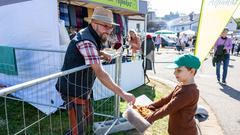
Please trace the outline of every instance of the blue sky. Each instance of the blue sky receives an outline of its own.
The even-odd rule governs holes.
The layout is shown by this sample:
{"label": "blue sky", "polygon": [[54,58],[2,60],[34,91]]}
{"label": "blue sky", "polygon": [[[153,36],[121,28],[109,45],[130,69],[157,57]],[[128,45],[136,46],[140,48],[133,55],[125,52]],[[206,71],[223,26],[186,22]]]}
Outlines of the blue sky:
{"label": "blue sky", "polygon": [[[161,17],[165,15],[170,13],[171,11],[175,13],[176,12],[188,14],[192,12],[193,10],[196,13],[200,13],[201,3],[202,5],[202,0],[146,0],[150,2],[150,7],[156,11],[157,16]],[[236,18],[240,17],[240,5],[239,7],[233,16]]]}

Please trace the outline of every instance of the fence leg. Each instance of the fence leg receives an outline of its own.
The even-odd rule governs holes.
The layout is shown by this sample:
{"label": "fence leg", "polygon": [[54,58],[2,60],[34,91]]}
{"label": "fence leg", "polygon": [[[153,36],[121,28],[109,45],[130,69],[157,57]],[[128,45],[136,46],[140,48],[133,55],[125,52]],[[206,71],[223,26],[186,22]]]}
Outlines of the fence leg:
{"label": "fence leg", "polygon": [[[117,57],[116,56],[115,71],[115,80],[116,84],[120,85],[121,71],[121,63],[122,65],[121,59],[122,59],[121,55]],[[115,117],[118,118],[120,117],[120,98],[119,96],[115,94]]]}

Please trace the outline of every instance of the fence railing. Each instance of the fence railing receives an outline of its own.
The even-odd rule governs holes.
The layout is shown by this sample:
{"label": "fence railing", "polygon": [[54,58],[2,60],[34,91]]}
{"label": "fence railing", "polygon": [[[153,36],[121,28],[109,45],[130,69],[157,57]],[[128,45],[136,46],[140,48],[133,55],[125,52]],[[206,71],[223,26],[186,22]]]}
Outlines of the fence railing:
{"label": "fence railing", "polygon": [[[6,88],[0,89],[0,112],[0,134],[5,134],[9,135],[14,134],[49,134],[53,135],[66,134],[72,134],[74,129],[78,127],[71,127],[71,120],[68,116],[67,109],[73,101],[67,102],[62,106],[63,102],[55,88],[56,80],[61,77],[67,80],[71,77],[75,78],[75,82],[79,81],[79,79],[88,79],[94,81],[90,74],[89,66],[83,66],[64,71],[59,71],[64,57],[64,51],[42,50],[33,49],[15,48],[16,56],[17,56],[18,76],[0,75],[0,82],[11,86]],[[108,129],[104,131],[104,134],[108,134],[117,122],[120,115],[119,106],[120,98],[116,96],[114,97],[109,97],[96,101],[92,101],[93,105],[94,111],[87,115],[84,119],[78,120],[77,126],[81,125],[88,117],[89,116],[95,115],[94,123],[101,121],[106,124],[109,121],[111,121]],[[116,58],[116,65],[111,67],[109,71],[114,74],[116,83],[120,83],[121,60],[120,62],[121,56],[117,55]],[[67,92],[70,86],[80,87],[86,90],[91,90],[91,86],[81,83],[75,84],[68,83],[67,86]],[[82,92],[78,97],[83,97],[86,93]],[[98,87],[98,89],[102,89],[102,87]],[[96,127],[94,131],[97,131]],[[84,127],[87,125],[82,125]]]}

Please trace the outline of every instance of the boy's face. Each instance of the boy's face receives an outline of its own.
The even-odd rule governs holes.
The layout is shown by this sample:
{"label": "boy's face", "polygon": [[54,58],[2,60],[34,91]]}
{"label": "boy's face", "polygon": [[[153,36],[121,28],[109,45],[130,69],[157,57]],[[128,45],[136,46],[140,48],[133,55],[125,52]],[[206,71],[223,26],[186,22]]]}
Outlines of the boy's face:
{"label": "boy's face", "polygon": [[190,69],[192,70],[187,69],[185,66],[181,66],[183,67],[175,68],[174,74],[178,82],[186,83],[187,82],[194,77],[195,69]]}

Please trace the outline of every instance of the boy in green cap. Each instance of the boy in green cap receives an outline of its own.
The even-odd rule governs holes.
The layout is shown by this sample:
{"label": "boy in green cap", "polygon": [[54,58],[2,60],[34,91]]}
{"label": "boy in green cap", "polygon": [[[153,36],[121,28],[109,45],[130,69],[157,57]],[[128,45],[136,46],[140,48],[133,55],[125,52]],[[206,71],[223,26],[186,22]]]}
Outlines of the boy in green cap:
{"label": "boy in green cap", "polygon": [[154,114],[152,114],[146,118],[150,123],[152,123],[157,120],[169,115],[168,131],[170,135],[197,135],[198,133],[194,117],[197,108],[197,104],[199,97],[199,91],[194,81],[194,77],[196,73],[200,66],[200,60],[196,57],[192,55],[188,54],[184,54],[186,55],[181,55],[175,59],[174,63],[169,66],[169,68],[175,68],[175,70],[174,74],[176,78],[179,83],[171,93],[167,96],[147,106],[147,108],[152,110]]}

